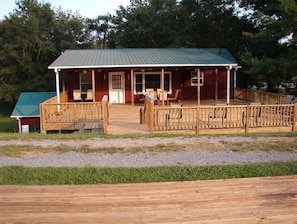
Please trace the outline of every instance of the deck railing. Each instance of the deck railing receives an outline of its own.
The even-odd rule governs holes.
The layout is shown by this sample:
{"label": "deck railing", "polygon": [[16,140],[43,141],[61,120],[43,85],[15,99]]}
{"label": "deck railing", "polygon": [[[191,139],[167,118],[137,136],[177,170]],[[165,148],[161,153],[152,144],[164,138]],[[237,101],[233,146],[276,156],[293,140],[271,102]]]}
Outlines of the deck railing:
{"label": "deck railing", "polygon": [[[106,131],[109,117],[108,116],[108,103],[107,98],[103,98],[102,102],[62,102],[67,99],[62,99],[60,104],[56,103],[56,97],[54,97],[40,105],[41,117],[41,124],[42,132],[45,133],[48,131],[62,131],[60,130],[71,131],[85,129],[97,129],[102,128],[105,133]],[[85,125],[88,124],[88,127]]]}
{"label": "deck railing", "polygon": [[172,108],[168,106],[163,107],[155,106],[150,101],[146,101],[145,106],[145,122],[149,127],[151,131],[191,130],[195,130],[198,134],[200,130],[213,129],[231,129],[233,128],[242,129],[246,132],[249,132],[251,128],[286,127],[293,131],[297,131],[297,105],[290,104],[258,105],[214,106],[204,106]]}
{"label": "deck railing", "polygon": [[285,103],[286,99],[286,95],[282,94],[273,93],[256,90],[246,89],[236,87],[236,98],[240,100],[243,100],[249,102],[256,102],[266,104],[280,104]]}

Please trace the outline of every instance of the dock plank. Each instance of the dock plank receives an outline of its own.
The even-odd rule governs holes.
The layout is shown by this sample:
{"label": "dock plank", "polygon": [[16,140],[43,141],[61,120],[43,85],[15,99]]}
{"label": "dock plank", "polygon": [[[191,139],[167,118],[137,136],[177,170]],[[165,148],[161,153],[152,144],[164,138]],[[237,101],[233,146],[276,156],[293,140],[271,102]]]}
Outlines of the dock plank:
{"label": "dock plank", "polygon": [[283,177],[272,177],[205,181],[183,182],[153,183],[106,185],[39,186],[0,186],[0,223],[297,223],[297,176],[285,176]]}

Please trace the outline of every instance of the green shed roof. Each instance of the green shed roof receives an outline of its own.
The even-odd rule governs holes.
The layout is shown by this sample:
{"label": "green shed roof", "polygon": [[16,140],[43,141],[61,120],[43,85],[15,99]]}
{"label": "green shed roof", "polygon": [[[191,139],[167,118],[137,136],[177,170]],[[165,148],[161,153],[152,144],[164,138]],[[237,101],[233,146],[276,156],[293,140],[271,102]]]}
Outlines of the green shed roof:
{"label": "green shed roof", "polygon": [[17,102],[11,115],[11,118],[24,117],[40,117],[39,104],[57,95],[56,94],[55,92],[22,92],[19,97]]}
{"label": "green shed roof", "polygon": [[102,49],[80,50],[67,50],[58,57],[49,67],[49,69],[57,69],[90,68],[130,68],[153,67],[169,67],[216,66],[237,66],[237,62],[229,52],[227,49],[207,48],[196,49],[192,48],[165,48],[161,49],[155,48],[129,48],[127,49]]}

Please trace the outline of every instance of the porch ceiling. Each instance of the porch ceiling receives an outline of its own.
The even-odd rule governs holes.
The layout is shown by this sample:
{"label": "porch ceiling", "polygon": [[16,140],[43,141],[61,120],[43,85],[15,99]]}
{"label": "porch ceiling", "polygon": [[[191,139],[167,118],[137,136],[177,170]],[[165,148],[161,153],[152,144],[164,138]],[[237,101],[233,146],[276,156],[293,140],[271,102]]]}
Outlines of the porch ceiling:
{"label": "porch ceiling", "polygon": [[228,50],[224,49],[209,48],[205,49],[166,48],[162,49],[156,49],[142,48],[132,49],[108,49],[74,50],[67,50],[52,63],[48,68],[51,69],[70,69],[115,68],[136,68],[159,67],[214,67],[223,67],[229,66],[236,67],[237,63]]}

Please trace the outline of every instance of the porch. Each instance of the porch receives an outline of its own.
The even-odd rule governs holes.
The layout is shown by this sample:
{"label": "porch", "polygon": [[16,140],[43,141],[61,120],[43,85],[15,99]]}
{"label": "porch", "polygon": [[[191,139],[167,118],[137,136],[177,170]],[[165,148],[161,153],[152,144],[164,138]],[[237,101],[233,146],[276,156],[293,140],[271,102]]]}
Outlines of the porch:
{"label": "porch", "polygon": [[165,105],[156,105],[147,99],[144,104],[138,104],[133,106],[130,104],[109,104],[106,97],[102,98],[102,102],[89,102],[67,103],[67,93],[61,94],[61,103],[57,105],[56,98],[53,98],[41,105],[41,122],[43,133],[52,131],[79,132],[102,132],[115,135],[128,134],[165,133],[163,132],[174,133],[205,134],[259,132],[296,131],[297,113],[297,104],[251,104],[243,100],[234,99],[230,101],[230,105],[226,105],[225,101],[205,100],[200,101],[200,106],[197,106],[197,100],[184,100],[181,105],[176,104],[175,108]]}

